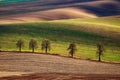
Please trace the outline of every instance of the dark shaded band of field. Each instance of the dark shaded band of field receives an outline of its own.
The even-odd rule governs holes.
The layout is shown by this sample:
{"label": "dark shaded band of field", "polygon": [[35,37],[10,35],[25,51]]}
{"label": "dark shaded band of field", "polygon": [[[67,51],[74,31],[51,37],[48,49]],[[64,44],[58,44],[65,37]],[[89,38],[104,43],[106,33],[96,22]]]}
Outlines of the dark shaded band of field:
{"label": "dark shaded band of field", "polygon": [[15,79],[20,80],[37,80],[35,79],[40,80],[59,80],[57,79],[62,80],[119,80],[120,79],[120,75],[114,75],[116,74],[111,75],[107,74],[109,75],[103,74],[76,74],[62,73],[36,73],[34,74],[27,75],[23,76],[25,75],[21,76],[17,76],[7,77],[0,78],[0,80],[17,80]]}

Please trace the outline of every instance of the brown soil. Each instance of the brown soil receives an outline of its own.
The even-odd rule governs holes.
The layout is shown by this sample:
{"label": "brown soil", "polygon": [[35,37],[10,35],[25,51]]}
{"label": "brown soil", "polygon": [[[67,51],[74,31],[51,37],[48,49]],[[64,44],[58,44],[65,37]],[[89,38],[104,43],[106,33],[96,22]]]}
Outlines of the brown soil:
{"label": "brown soil", "polygon": [[63,73],[37,73],[33,74],[20,76],[6,77],[0,78],[0,80],[120,80],[120,75],[112,75],[108,74],[110,75],[102,74],[77,74]]}
{"label": "brown soil", "polygon": [[[120,64],[105,63],[94,61],[85,60],[77,59],[62,57],[54,55],[49,55],[34,53],[26,53],[8,52],[0,52],[0,77],[4,77],[5,78],[0,78],[0,80],[85,80],[83,79],[90,80],[110,80],[108,79],[119,80],[120,78]],[[26,74],[28,75],[16,76],[10,77],[6,77],[4,76],[20,75],[22,74]]]}

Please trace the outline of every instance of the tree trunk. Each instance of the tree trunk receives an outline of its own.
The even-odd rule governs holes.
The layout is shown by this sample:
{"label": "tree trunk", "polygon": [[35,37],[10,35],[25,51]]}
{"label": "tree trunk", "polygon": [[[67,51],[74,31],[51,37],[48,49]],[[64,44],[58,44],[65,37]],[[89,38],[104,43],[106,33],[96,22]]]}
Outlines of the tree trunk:
{"label": "tree trunk", "polygon": [[71,50],[71,56],[73,59],[74,50]]}
{"label": "tree trunk", "polygon": [[34,53],[34,48],[32,48],[32,52]]}
{"label": "tree trunk", "polygon": [[19,52],[21,52],[21,45],[19,48]]}
{"label": "tree trunk", "polygon": [[97,61],[101,62],[101,53],[99,53],[99,60]]}
{"label": "tree trunk", "polygon": [[72,59],[73,57],[73,52],[71,55]]}
{"label": "tree trunk", "polygon": [[47,46],[45,50],[45,51],[47,55]]}

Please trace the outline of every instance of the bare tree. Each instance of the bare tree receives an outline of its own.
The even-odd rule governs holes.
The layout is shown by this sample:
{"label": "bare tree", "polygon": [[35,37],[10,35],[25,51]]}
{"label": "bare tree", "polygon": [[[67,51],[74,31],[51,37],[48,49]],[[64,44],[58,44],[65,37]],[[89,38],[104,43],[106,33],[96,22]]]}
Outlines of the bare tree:
{"label": "bare tree", "polygon": [[71,56],[72,58],[75,53],[76,51],[77,50],[76,45],[75,43],[74,43],[70,43],[68,48],[69,52],[69,53]]}
{"label": "bare tree", "polygon": [[33,53],[35,49],[35,47],[36,49],[38,44],[36,40],[32,39],[31,39],[29,43],[29,48],[33,50],[32,51]]}
{"label": "bare tree", "polygon": [[48,53],[48,49],[50,52],[51,46],[51,44],[49,40],[43,40],[41,44],[41,49],[46,51],[44,52],[47,53]]}
{"label": "bare tree", "polygon": [[17,41],[16,45],[19,49],[19,53],[20,51],[21,53],[22,47],[24,47],[24,41],[21,39]]}
{"label": "bare tree", "polygon": [[101,60],[101,55],[102,57],[104,50],[105,52],[104,45],[102,43],[98,43],[97,45],[97,49],[98,59],[99,63]]}

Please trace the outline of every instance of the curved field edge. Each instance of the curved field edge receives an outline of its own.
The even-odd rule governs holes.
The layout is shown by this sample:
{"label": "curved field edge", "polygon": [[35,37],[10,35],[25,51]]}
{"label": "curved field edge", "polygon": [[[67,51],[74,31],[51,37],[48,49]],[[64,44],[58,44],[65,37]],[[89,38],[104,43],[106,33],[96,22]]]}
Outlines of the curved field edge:
{"label": "curved field edge", "polygon": [[[6,50],[13,51],[17,50],[16,45],[15,45],[17,40],[19,39],[23,39],[25,42],[25,46],[23,50],[24,51],[30,51],[28,47],[29,40],[33,38],[37,40],[38,42],[38,47],[36,50],[36,52],[43,52],[40,47],[41,42],[42,40],[47,38],[47,39],[51,40],[52,44],[52,50],[49,52],[52,54],[59,54],[68,56],[69,55],[67,49],[70,42],[76,42],[77,44],[77,51],[75,55],[75,57],[97,60],[96,49],[96,44],[100,41],[102,41],[105,45],[106,51],[102,57],[103,60],[108,61],[116,62],[120,62],[120,47],[119,38],[115,38],[107,35],[108,33],[110,34],[114,33],[111,31],[117,28],[116,27],[112,27],[106,30],[107,29],[101,29],[105,27],[103,27],[100,24],[99,27],[102,27],[102,28],[96,29],[96,27],[90,29],[91,26],[78,24],[79,21],[74,21],[74,23],[73,25],[71,20],[71,22],[66,20],[67,21],[45,21],[41,22],[25,23],[10,24],[0,25],[0,37],[1,41],[0,42],[1,50]],[[93,32],[94,29],[98,31],[95,32],[98,32],[104,30],[105,33],[106,31],[106,34],[96,33]],[[118,34],[120,31],[119,27],[117,30]],[[120,35],[116,36],[119,37],[119,36]],[[107,27],[109,26],[104,26]]]}

